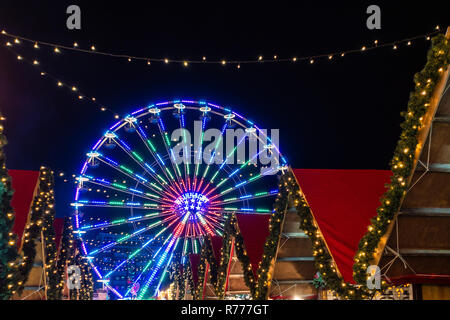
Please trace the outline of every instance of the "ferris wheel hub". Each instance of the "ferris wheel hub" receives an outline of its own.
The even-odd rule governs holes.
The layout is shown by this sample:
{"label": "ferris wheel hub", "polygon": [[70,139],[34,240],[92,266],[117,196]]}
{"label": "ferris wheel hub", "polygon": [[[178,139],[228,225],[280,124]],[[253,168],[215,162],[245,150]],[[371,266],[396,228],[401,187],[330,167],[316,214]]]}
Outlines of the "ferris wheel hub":
{"label": "ferris wheel hub", "polygon": [[196,220],[200,214],[200,216],[204,215],[207,210],[209,202],[208,198],[200,193],[194,192],[187,192],[178,197],[174,202],[173,208],[174,212],[181,216],[189,215],[189,220]]}

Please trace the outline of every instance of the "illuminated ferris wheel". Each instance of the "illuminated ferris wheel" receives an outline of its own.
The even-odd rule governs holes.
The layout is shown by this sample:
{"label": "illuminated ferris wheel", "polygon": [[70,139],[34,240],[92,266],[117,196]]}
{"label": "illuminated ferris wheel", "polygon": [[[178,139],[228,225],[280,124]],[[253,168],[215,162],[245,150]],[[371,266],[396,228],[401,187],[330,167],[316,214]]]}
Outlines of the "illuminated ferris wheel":
{"label": "illuminated ferris wheel", "polygon": [[155,296],[167,280],[168,267],[172,262],[187,263],[189,254],[199,253],[205,237],[215,235],[222,236],[226,219],[232,214],[271,214],[274,199],[277,194],[277,174],[287,166],[286,161],[279,151],[277,139],[241,115],[227,108],[203,101],[179,100],[157,103],[137,110],[111,126],[86,155],[86,159],[78,177],[74,204],[74,229],[81,245],[81,251],[92,267],[98,279],[119,299],[144,299]]}

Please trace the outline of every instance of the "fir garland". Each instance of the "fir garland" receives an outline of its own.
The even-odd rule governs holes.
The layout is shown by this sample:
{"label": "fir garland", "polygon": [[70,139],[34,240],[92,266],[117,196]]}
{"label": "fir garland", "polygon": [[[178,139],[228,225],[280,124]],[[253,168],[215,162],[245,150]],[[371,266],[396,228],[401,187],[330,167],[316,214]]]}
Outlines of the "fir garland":
{"label": "fir garland", "polygon": [[194,299],[195,293],[195,284],[193,278],[192,272],[192,268],[190,266],[186,266],[185,269],[186,277],[188,281],[188,285],[189,287],[190,293]]}
{"label": "fir garland", "polygon": [[[29,221],[26,226],[24,232],[21,254],[21,261],[16,271],[16,290],[20,296],[23,291],[24,285],[28,279],[28,276],[33,266],[36,255],[36,242],[41,238],[41,233],[45,227],[47,234],[43,236],[48,239],[53,238],[48,232],[53,229],[54,210],[53,177],[52,173],[48,174],[49,169],[41,166],[39,177],[39,184],[37,192],[32,203]],[[56,247],[49,241],[50,246],[46,248],[47,254],[45,258],[49,257],[51,262],[49,266],[51,270],[47,270],[47,276],[53,277],[56,266],[55,259],[51,258],[56,256]],[[52,277],[50,288],[50,295],[53,299],[54,294],[52,285],[59,285],[59,280],[53,281]]]}
{"label": "fir garland", "polygon": [[202,292],[203,294],[205,276],[206,272],[206,268],[208,261],[207,255],[208,255],[207,249],[212,247],[205,244],[210,242],[209,241],[207,237],[205,237],[203,245],[201,249],[200,260],[200,262],[198,268],[198,281],[197,286],[193,295],[193,299],[196,300],[200,300],[202,297]]}
{"label": "fir garland", "polygon": [[11,177],[9,176],[6,168],[5,157],[3,150],[4,146],[7,144],[7,140],[3,133],[3,127],[0,126],[0,210],[0,300],[8,300],[15,292],[14,287],[17,282],[15,270],[16,266],[16,260],[18,256],[16,245],[16,236],[12,233],[15,217],[13,209],[10,203],[13,195],[13,191],[11,185]]}
{"label": "fir garland", "polygon": [[53,225],[55,216],[54,201],[54,182],[53,171],[48,170],[45,168],[41,168],[41,180],[47,184],[48,195],[46,203],[46,207],[45,214],[43,218],[42,234],[43,234],[45,246],[45,254],[47,285],[47,300],[57,300],[61,299],[63,287],[60,284],[62,276],[58,271],[57,264],[57,246],[55,242],[55,233]]}
{"label": "fir garland", "polygon": [[427,55],[427,62],[423,70],[414,76],[415,90],[411,93],[407,107],[407,111],[401,114],[405,119],[401,125],[402,131],[390,164],[392,173],[391,183],[387,186],[387,190],[381,199],[381,204],[377,211],[377,216],[373,218],[367,232],[360,241],[357,252],[354,258],[353,275],[356,282],[362,285],[366,285],[367,277],[366,270],[373,260],[375,252],[381,239],[387,231],[390,224],[399,210],[414,168],[414,154],[418,147],[418,134],[423,125],[423,119],[429,108],[433,92],[441,76],[448,66],[450,59],[450,46],[449,41],[442,33],[432,39],[432,46]]}
{"label": "fir garland", "polygon": [[228,264],[230,259],[232,239],[232,217],[228,216],[224,225],[223,235],[222,246],[220,253],[220,259],[219,264],[217,270],[217,280],[214,284],[212,277],[211,279],[211,283],[214,287],[215,293],[219,300],[224,299],[225,295],[225,287],[228,268]]}
{"label": "fir garland", "polygon": [[175,263],[171,265],[172,273],[171,271],[171,276],[174,280],[174,282],[173,282],[175,286],[174,291],[174,295],[176,295],[176,289],[178,289],[178,297],[174,297],[174,299],[176,298],[179,300],[183,300],[185,295],[185,288],[186,272],[184,272],[184,267],[179,263]]}
{"label": "fir garland", "polygon": [[240,232],[236,216],[234,214],[232,218],[231,224],[233,235],[235,239],[235,245],[236,255],[238,259],[242,265],[244,277],[244,281],[246,285],[249,289],[252,297],[254,298],[256,293],[256,283],[252,269],[251,263],[246,251],[243,238]]}
{"label": "fir garland", "polygon": [[[57,264],[57,272],[61,275],[65,275],[66,271],[66,267],[74,264],[75,250],[75,241],[73,235],[73,228],[71,218],[70,216],[64,218],[64,223],[63,232],[61,240],[61,247],[59,253]],[[60,281],[60,287],[64,288],[66,280],[67,280],[65,276],[61,276]]]}
{"label": "fir garland", "polygon": [[94,291],[93,289],[94,283],[92,273],[92,269],[89,263],[85,261],[82,261],[80,266],[81,272],[81,284],[79,292],[79,300],[92,300]]}
{"label": "fir garland", "polygon": [[[269,271],[276,254],[281,233],[282,224],[288,205],[288,193],[285,187],[283,189],[283,184],[279,182],[279,191],[274,205],[274,209],[269,220],[269,235],[266,240],[262,258],[258,268],[258,280],[257,287],[255,291],[254,299],[261,300],[267,299],[268,291],[270,287],[271,280],[269,278]],[[281,179],[283,182],[283,175]]]}

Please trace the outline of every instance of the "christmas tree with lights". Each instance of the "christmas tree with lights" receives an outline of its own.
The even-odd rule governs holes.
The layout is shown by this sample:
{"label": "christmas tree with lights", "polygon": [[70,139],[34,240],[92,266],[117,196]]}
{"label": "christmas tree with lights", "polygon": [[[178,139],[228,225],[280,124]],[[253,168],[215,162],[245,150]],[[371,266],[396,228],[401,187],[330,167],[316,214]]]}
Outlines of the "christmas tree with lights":
{"label": "christmas tree with lights", "polygon": [[15,215],[11,203],[13,192],[11,185],[11,178],[8,174],[5,161],[4,147],[7,143],[7,139],[3,133],[3,126],[0,125],[0,207],[0,300],[8,300],[14,292],[15,274],[15,265],[18,255],[16,245],[16,237],[12,231],[13,225],[14,225]]}

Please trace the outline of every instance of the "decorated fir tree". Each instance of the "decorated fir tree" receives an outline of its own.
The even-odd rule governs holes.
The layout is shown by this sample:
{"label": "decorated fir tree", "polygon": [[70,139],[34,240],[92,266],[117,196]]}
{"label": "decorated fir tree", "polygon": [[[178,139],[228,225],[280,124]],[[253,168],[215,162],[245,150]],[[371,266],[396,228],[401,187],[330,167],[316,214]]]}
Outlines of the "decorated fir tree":
{"label": "decorated fir tree", "polygon": [[7,142],[6,138],[3,133],[3,127],[0,125],[0,208],[0,299],[4,300],[8,300],[14,292],[16,280],[15,275],[15,265],[17,257],[16,238],[12,231],[15,217],[11,202],[13,191],[11,185],[11,179],[7,171],[5,161],[5,157],[3,149]]}

